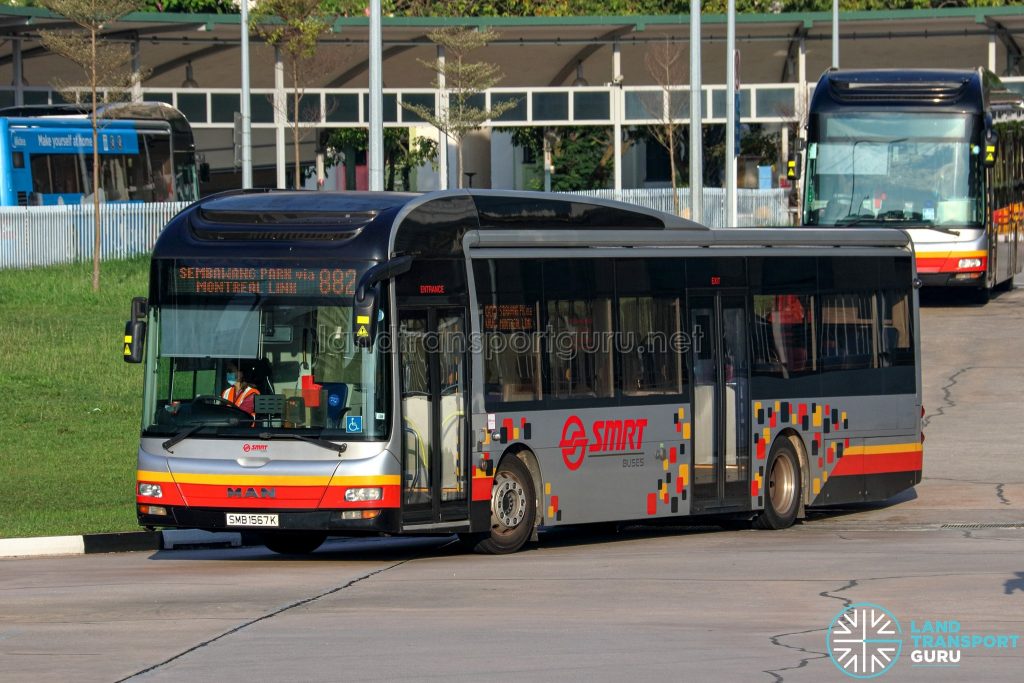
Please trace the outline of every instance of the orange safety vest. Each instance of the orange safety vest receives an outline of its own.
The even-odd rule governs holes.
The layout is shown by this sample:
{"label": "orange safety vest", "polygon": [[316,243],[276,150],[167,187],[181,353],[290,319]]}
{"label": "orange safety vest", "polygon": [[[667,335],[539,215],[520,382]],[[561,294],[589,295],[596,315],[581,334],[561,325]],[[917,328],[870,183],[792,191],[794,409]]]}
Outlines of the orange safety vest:
{"label": "orange safety vest", "polygon": [[259,391],[253,387],[249,386],[240,392],[237,391],[236,387],[233,385],[223,392],[222,397],[225,399],[230,401],[237,406],[240,407],[249,396],[254,395],[259,395]]}

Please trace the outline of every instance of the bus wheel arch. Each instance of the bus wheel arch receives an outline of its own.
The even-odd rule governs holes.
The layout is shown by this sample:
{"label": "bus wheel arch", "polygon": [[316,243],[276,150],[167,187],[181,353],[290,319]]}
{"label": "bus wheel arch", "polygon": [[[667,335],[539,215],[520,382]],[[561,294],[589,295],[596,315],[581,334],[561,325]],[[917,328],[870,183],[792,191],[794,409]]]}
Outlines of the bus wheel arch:
{"label": "bus wheel arch", "polygon": [[540,514],[539,492],[540,488],[540,472],[536,457],[530,450],[522,446],[512,446],[503,453],[496,466],[492,488],[491,509],[491,528],[474,547],[475,552],[487,554],[504,554],[518,551],[527,541],[536,540]]}
{"label": "bus wheel arch", "polygon": [[792,525],[804,508],[806,472],[806,460],[800,438],[785,431],[778,435],[772,444],[766,464],[763,485],[763,493],[764,507],[754,520],[753,527],[761,529],[784,529]]}

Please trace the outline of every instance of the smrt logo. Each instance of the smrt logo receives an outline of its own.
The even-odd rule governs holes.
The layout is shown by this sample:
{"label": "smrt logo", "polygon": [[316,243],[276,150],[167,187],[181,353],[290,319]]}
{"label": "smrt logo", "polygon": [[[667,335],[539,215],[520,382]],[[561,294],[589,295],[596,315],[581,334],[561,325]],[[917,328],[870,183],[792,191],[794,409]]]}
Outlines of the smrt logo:
{"label": "smrt logo", "polygon": [[582,464],[587,454],[596,455],[609,454],[642,449],[643,433],[648,421],[644,419],[606,420],[595,420],[591,426],[590,435],[579,417],[572,414],[564,423],[559,444],[565,465],[571,470],[577,470]]}
{"label": "smrt logo", "polygon": [[243,452],[248,453],[252,451],[263,452],[268,450],[268,444],[255,444],[245,443],[242,447]]}

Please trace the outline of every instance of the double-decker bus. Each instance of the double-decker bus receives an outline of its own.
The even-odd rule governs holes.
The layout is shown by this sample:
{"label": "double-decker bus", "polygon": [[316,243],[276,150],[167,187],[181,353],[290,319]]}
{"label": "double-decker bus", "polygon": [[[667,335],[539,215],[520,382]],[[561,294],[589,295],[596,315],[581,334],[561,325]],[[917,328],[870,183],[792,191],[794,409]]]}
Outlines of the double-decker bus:
{"label": "double-decker bus", "polygon": [[[123,202],[195,201],[199,196],[199,181],[194,139],[191,127],[183,115],[170,105],[158,102],[104,104],[97,109],[101,197],[103,201]],[[75,204],[92,202],[93,188],[93,139],[91,106],[67,105],[13,107],[0,110],[0,206]]]}
{"label": "double-decker bus", "polygon": [[905,232],[885,229],[710,229],[669,215],[611,201],[527,192],[464,190],[416,194],[387,193],[235,192],[205,198],[171,219],[154,247],[149,298],[136,300],[125,333],[124,360],[145,363],[143,426],[138,457],[136,503],[141,526],[257,531],[275,552],[309,552],[333,534],[456,534],[484,553],[515,552],[542,527],[599,522],[672,520],[695,514],[772,529],[788,527],[811,506],[883,500],[920,482],[922,467],[919,337],[913,251]]}
{"label": "double-decker bus", "polygon": [[997,77],[985,70],[827,70],[816,85],[809,109],[803,211],[803,224],[822,227],[889,226],[908,230],[916,247],[918,275],[926,286],[971,286],[985,302],[994,287],[1011,288],[1024,263],[1024,190],[1019,179],[1024,176],[1024,136],[1020,96],[1005,90]]}

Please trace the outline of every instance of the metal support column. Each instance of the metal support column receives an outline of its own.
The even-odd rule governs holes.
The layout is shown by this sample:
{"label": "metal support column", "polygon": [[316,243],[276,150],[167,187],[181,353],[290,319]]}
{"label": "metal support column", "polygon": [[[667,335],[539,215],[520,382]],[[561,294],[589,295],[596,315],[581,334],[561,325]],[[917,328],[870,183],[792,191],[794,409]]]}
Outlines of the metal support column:
{"label": "metal support column", "polygon": [[274,86],[274,111],[277,188],[282,189],[287,187],[286,135],[287,115],[287,95],[284,89],[284,67],[279,48],[275,47]]}
{"label": "metal support column", "polygon": [[[446,54],[444,46],[437,45],[437,57],[439,68],[437,80],[438,90],[438,118],[442,120],[446,119],[449,101],[444,73]],[[449,171],[449,149],[448,136],[444,131],[438,130],[438,161],[439,189],[446,190],[450,188]]]}
{"label": "metal support column", "polygon": [[383,151],[382,82],[381,0],[370,0],[369,71],[369,146],[368,162],[369,188],[372,191],[382,191],[384,187]]}
{"label": "metal support column", "polygon": [[736,139],[737,115],[734,99],[739,94],[736,88],[735,14],[735,0],[728,0],[727,32],[727,50],[726,61],[727,65],[726,94],[726,147],[725,151],[726,221],[726,227],[737,227],[737,178]]}
{"label": "metal support column", "polygon": [[242,120],[241,145],[242,189],[249,189],[253,187],[252,163],[251,109],[249,66],[248,2],[243,0],[240,4],[241,64],[241,85],[240,112]]}
{"label": "metal support column", "polygon": [[620,43],[616,40],[613,44],[613,62],[612,66],[613,84],[620,86],[612,92],[612,110],[614,125],[614,188],[617,200],[621,198],[623,170],[623,151],[622,144],[624,116],[621,65]]}
{"label": "metal support column", "polygon": [[702,97],[701,76],[701,8],[699,0],[691,0],[690,5],[690,129],[689,142],[689,171],[691,219],[702,223],[703,175]]}

